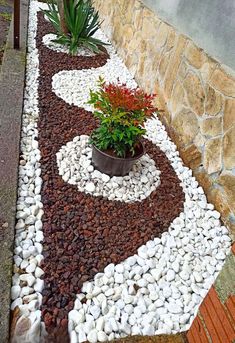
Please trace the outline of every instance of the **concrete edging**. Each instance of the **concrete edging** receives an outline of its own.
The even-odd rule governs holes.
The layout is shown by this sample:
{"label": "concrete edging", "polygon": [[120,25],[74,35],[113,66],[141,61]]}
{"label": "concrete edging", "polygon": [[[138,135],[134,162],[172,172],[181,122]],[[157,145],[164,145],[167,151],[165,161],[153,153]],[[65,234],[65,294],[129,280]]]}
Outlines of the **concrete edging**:
{"label": "concrete edging", "polygon": [[29,0],[20,0],[21,12],[21,21],[20,25],[21,39],[21,46],[20,50],[13,50],[13,20],[12,20],[9,32],[3,59],[0,75],[0,171],[0,291],[0,326],[1,342],[5,343],[9,342],[10,317],[10,295],[12,272],[12,262],[14,245],[15,219],[17,194],[18,180],[18,169],[20,146],[21,121],[23,105],[23,97],[25,73],[28,12]]}

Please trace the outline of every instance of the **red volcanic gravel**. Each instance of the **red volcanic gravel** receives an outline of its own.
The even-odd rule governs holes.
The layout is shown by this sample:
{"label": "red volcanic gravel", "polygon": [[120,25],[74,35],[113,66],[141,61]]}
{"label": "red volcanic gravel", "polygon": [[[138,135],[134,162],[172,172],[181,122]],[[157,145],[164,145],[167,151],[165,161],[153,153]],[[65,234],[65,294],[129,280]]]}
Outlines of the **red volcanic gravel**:
{"label": "red volcanic gravel", "polygon": [[146,151],[156,163],[161,172],[161,184],[148,198],[141,202],[129,203],[108,200],[102,197],[94,197],[78,191],[77,187],[64,182],[59,175],[56,160],[56,154],[63,145],[72,140],[75,136],[84,134],[89,135],[96,126],[96,122],[91,113],[81,108],[70,106],[52,92],[51,87],[52,76],[62,70],[83,69],[103,66],[106,62],[108,55],[102,54],[92,57],[72,57],[62,53],[58,53],[45,47],[41,41],[43,36],[51,31],[50,24],[44,20],[43,15],[39,12],[38,19],[37,47],[39,51],[40,71],[39,86],[39,104],[40,112],[38,124],[39,134],[39,145],[41,153],[41,164],[43,183],[41,194],[44,207],[43,226],[44,237],[43,252],[45,258],[43,264],[45,287],[43,293],[42,315],[49,335],[48,342],[67,342],[67,314],[72,309],[76,294],[80,292],[83,282],[94,277],[97,272],[101,272],[108,263],[118,263],[137,252],[138,247],[167,230],[171,222],[179,215],[183,208],[184,196],[179,180],[164,153],[149,141],[144,141]]}

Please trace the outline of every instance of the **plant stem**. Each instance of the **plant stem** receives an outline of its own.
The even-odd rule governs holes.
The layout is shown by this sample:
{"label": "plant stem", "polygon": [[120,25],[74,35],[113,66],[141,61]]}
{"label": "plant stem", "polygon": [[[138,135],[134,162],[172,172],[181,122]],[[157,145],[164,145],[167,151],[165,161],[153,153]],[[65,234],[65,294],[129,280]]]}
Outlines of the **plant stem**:
{"label": "plant stem", "polygon": [[66,2],[68,5],[69,0],[57,0],[58,7],[60,18],[61,31],[66,34],[68,33],[68,28],[66,24],[65,18],[64,3]]}

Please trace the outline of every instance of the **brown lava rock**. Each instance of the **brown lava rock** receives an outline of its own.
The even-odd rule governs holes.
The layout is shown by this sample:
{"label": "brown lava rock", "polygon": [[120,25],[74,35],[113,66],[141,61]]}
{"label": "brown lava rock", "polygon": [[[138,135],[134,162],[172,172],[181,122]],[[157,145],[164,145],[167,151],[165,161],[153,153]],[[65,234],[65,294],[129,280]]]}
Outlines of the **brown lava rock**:
{"label": "brown lava rock", "polygon": [[94,197],[78,191],[76,186],[65,183],[59,175],[56,160],[56,154],[63,145],[72,140],[75,136],[84,134],[89,135],[97,124],[92,114],[82,108],[71,106],[55,95],[52,91],[51,81],[54,74],[62,70],[84,69],[103,66],[109,56],[105,53],[91,57],[73,57],[49,49],[42,44],[42,37],[51,31],[50,24],[44,20],[43,15],[39,12],[38,17],[37,47],[39,51],[40,71],[39,86],[39,106],[40,112],[38,124],[39,134],[39,145],[41,153],[41,164],[43,183],[41,194],[44,208],[43,225],[44,238],[43,253],[45,258],[43,263],[45,287],[43,292],[42,315],[49,335],[48,342],[67,342],[67,315],[72,308],[76,294],[80,292],[83,282],[93,278],[96,273],[103,271],[104,267],[110,263],[118,263],[135,253],[139,247],[168,229],[171,222],[179,215],[183,208],[184,196],[179,180],[164,153],[149,141],[144,142],[146,151],[161,171],[161,184],[148,198],[141,202],[127,203],[116,201],[110,201],[102,197]]}

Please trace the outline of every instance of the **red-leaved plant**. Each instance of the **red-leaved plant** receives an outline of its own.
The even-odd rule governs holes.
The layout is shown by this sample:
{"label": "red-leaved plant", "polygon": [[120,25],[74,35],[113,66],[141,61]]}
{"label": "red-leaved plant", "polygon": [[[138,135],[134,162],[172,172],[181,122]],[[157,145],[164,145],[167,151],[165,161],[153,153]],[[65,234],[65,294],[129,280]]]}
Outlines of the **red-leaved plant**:
{"label": "red-leaved plant", "polygon": [[141,138],[146,132],[143,125],[147,118],[151,116],[156,110],[152,103],[155,95],[149,95],[139,88],[130,89],[124,84],[113,84],[115,83],[106,84],[102,78],[100,78],[98,83],[99,89],[95,92],[90,90],[90,99],[88,103],[93,105],[95,109],[94,114],[100,121],[100,126],[91,134],[90,142],[98,148],[103,151],[111,149],[115,152],[118,157],[125,157],[130,154],[134,157],[135,151]]}

